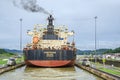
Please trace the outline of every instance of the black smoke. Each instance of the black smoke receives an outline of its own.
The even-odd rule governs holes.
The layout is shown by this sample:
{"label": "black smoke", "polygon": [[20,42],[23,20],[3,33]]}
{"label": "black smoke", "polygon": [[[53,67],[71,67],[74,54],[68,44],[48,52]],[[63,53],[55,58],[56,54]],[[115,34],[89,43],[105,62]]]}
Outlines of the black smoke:
{"label": "black smoke", "polygon": [[25,10],[29,11],[30,12],[41,12],[45,14],[49,14],[47,15],[51,14],[43,8],[38,5],[36,0],[13,0],[13,4],[17,7],[22,8]]}

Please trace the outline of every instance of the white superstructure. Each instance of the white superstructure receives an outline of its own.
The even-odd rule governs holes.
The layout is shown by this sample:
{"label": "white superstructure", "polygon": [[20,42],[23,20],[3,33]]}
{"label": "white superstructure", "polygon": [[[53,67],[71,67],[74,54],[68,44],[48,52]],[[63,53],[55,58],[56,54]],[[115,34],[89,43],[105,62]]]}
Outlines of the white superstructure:
{"label": "white superstructure", "polygon": [[[37,48],[53,48],[57,49],[55,48],[59,49],[63,47],[64,46],[66,46],[67,48],[68,42],[67,38],[70,36],[73,36],[74,34],[74,32],[73,31],[69,32],[68,33],[68,28],[66,26],[62,26],[54,28],[54,33],[59,36],[57,40],[45,40],[43,39],[43,35],[45,35],[47,31],[47,28],[45,28],[42,26],[37,24],[36,26],[35,24],[33,31],[29,31],[26,33],[30,36],[32,36],[32,42],[31,43],[27,45],[27,47],[31,47],[32,49],[32,46],[36,45]],[[36,43],[34,43],[34,39],[35,41],[34,37],[36,37],[36,42],[38,37],[38,42]],[[71,45],[70,43],[69,46]]]}

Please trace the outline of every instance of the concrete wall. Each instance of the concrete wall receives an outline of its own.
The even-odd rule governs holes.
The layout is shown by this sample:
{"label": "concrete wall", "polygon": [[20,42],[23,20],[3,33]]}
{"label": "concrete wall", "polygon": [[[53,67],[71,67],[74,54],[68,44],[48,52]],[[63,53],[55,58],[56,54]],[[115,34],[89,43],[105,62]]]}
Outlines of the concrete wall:
{"label": "concrete wall", "polygon": [[98,76],[99,77],[100,77],[106,80],[120,80],[120,78],[116,76],[109,74],[104,72],[91,67],[82,66],[80,63],[76,62],[75,65],[93,74]]}
{"label": "concrete wall", "polygon": [[0,74],[4,73],[9,71],[20,67],[25,65],[25,63],[23,62],[18,64],[17,64],[14,66],[9,66],[5,68],[0,69]]}

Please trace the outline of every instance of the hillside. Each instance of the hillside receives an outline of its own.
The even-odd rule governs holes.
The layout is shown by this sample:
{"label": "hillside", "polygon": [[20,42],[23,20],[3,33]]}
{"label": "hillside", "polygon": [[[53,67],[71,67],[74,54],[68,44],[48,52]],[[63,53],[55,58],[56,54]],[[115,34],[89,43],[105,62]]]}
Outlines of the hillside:
{"label": "hillside", "polygon": [[3,49],[7,52],[18,54],[21,54],[22,52],[23,51],[12,49],[13,50],[9,49]]}
{"label": "hillside", "polygon": [[[96,53],[95,52],[94,50],[81,50],[77,49],[77,53],[76,51],[77,55],[88,55]],[[96,50],[97,54],[99,54],[100,55],[105,53],[105,52],[109,50],[110,49],[98,49]]]}
{"label": "hillside", "polygon": [[8,52],[3,49],[0,49],[0,59],[11,57],[15,55],[16,54],[12,53]]}
{"label": "hillside", "polygon": [[104,53],[104,54],[111,53],[120,53],[120,47],[113,49],[109,49],[105,52]]}
{"label": "hillside", "polygon": [[8,53],[4,50],[4,49],[0,49],[0,54]]}

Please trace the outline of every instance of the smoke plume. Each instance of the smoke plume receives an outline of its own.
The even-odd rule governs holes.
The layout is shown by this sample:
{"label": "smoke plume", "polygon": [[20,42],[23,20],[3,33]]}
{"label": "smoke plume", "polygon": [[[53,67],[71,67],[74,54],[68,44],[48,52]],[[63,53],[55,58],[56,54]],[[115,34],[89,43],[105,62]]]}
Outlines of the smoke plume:
{"label": "smoke plume", "polygon": [[45,14],[49,14],[47,15],[51,14],[43,8],[38,5],[36,0],[13,0],[13,4],[17,7],[22,8],[30,12],[41,12]]}

